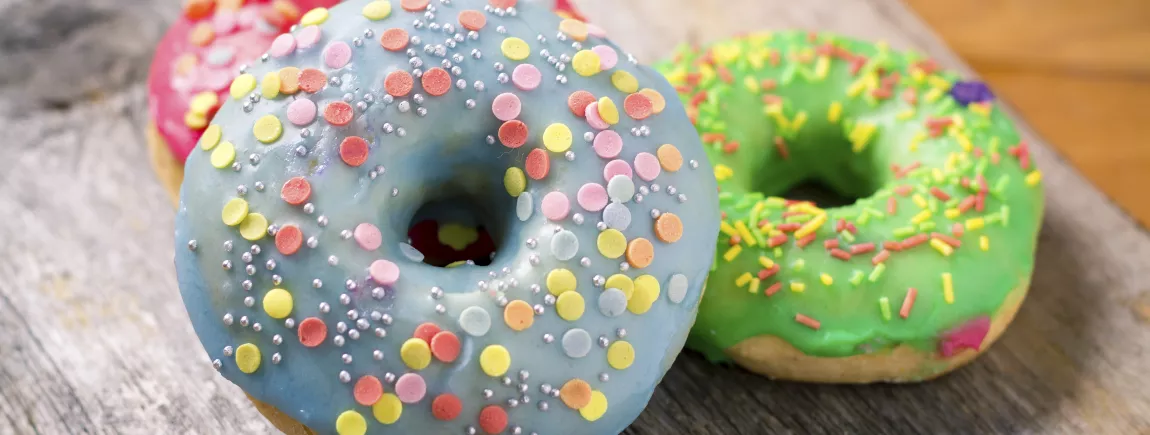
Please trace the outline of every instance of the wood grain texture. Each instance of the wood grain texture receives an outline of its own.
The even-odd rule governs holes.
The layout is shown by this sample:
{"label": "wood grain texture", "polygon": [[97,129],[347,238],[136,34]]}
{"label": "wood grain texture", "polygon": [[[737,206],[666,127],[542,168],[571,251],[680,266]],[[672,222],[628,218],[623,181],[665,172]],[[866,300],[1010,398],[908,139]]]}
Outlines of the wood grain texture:
{"label": "wood grain texture", "polygon": [[[29,27],[0,25],[0,60],[15,54],[54,67],[36,69],[37,78],[0,81],[0,131],[5,132],[0,151],[0,367],[0,434],[126,433],[267,433],[272,430],[236,388],[214,372],[192,331],[177,293],[172,264],[172,208],[150,170],[144,142],[145,97],[138,79],[162,26],[133,21],[173,17],[177,5],[167,0],[139,0],[135,9],[110,0],[46,0],[14,3],[0,0],[0,23],[22,23],[21,14],[70,10],[116,24],[115,35],[32,28],[34,35],[58,35],[57,43],[36,45],[20,33]],[[981,360],[937,381],[918,385],[835,386],[772,382],[733,368],[711,366],[689,352],[678,360],[629,434],[897,433],[1150,433],[1150,378],[1145,369],[1150,347],[1150,284],[1150,237],[1024,127],[1051,194],[1031,294],[1011,329]],[[944,65],[969,70],[896,0],[809,0],[798,6],[787,0],[584,0],[579,3],[592,18],[645,61],[666,53],[677,40],[707,41],[755,28],[817,27],[861,37],[886,39],[898,48],[916,47],[936,56]],[[81,77],[77,46],[124,68],[87,70],[89,81],[65,81]],[[0,77],[12,77],[10,63],[0,61]],[[32,83],[71,84],[46,89]],[[84,28],[82,15],[69,25]]]}

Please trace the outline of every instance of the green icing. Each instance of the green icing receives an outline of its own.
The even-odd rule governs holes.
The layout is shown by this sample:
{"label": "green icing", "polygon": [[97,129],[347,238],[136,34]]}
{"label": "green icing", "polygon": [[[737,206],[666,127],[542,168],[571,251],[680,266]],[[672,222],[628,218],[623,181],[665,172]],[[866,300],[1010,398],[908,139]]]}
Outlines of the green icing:
{"label": "green icing", "polygon": [[[937,350],[941,334],[974,318],[996,313],[1012,289],[1029,283],[1043,204],[1040,176],[1030,162],[1026,169],[1014,150],[1021,138],[1002,110],[992,103],[963,106],[947,92],[959,76],[945,71],[924,72],[923,56],[833,35],[782,32],[756,34],[720,42],[700,50],[680,46],[673,59],[658,64],[694,117],[720,183],[720,203],[725,216],[716,259],[688,346],[715,360],[727,359],[723,350],[755,335],[777,335],[811,356],[836,357],[887,351],[902,343],[927,351]],[[824,209],[788,206],[779,196],[806,180],[816,180],[843,195],[860,199],[850,206]],[[909,242],[934,233],[956,238],[962,245],[948,249],[942,239],[892,253],[882,264],[871,265],[885,242]],[[823,243],[836,239],[841,250],[874,242],[875,250],[843,260],[832,256]],[[814,241],[799,248],[795,231],[778,232],[780,225],[816,225]],[[906,320],[899,315],[909,288],[917,288],[917,297]],[[952,274],[953,304],[945,300],[943,272]],[[951,125],[932,134],[927,121],[950,117]],[[773,275],[758,281],[765,263],[778,265]],[[817,329],[796,320],[799,314],[820,322]],[[779,247],[766,247],[780,233],[787,237]],[[840,219],[855,225],[857,233],[839,227]],[[968,207],[981,194],[984,208]],[[961,237],[953,234],[955,222],[964,225]],[[782,287],[770,296],[764,294],[778,283]],[[980,249],[983,236],[989,241],[989,250]]]}

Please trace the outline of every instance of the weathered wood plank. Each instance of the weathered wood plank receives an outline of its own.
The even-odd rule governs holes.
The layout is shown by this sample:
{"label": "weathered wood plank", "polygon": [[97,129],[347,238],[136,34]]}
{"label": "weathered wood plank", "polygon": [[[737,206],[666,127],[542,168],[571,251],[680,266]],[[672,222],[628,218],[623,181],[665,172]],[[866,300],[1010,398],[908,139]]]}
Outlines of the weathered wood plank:
{"label": "weathered wood plank", "polygon": [[[171,265],[172,210],[149,168],[143,138],[145,99],[139,82],[147,68],[148,50],[178,6],[171,0],[137,0],[132,8],[112,0],[44,0],[37,2],[0,1],[0,176],[0,406],[0,433],[258,433],[271,431],[238,390],[212,371],[180,304]],[[1012,327],[986,356],[954,374],[924,385],[848,387],[772,382],[733,368],[711,366],[692,353],[681,357],[630,434],[890,433],[1046,432],[1051,433],[1150,433],[1150,377],[1145,373],[1150,337],[1150,288],[1142,281],[1150,272],[1150,237],[1024,128],[1035,147],[1050,195],[1031,296]],[[800,3],[781,0],[581,0],[586,12],[643,60],[652,60],[682,40],[708,41],[741,31],[764,28],[813,27],[888,41],[897,48],[921,48],[952,68],[964,66],[895,0],[811,0]],[[26,61],[38,62],[43,68],[15,66]],[[53,20],[63,10],[68,20]]]}

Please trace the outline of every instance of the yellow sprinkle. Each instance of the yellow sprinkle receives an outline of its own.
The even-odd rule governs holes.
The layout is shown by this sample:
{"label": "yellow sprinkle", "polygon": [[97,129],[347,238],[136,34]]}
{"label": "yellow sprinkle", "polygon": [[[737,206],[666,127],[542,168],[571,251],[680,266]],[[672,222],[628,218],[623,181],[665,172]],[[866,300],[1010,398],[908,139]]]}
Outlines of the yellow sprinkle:
{"label": "yellow sprinkle", "polygon": [[628,368],[634,363],[635,353],[633,346],[629,342],[622,340],[617,340],[608,347],[607,354],[607,359],[610,366],[617,370],[623,370]]}
{"label": "yellow sprinkle", "polygon": [[323,23],[328,19],[329,13],[327,9],[320,7],[311,10],[304,14],[299,22],[303,26],[319,25]]}
{"label": "yellow sprinkle", "polygon": [[737,278],[735,282],[738,287],[742,287],[748,284],[753,277],[750,272],[745,272]]}
{"label": "yellow sprinkle", "polygon": [[733,227],[726,221],[720,221],[720,231],[730,237],[738,236],[737,230]]}
{"label": "yellow sprinkle", "polygon": [[245,200],[241,198],[233,198],[226,203],[222,210],[222,222],[229,226],[235,226],[240,224],[247,216],[249,212],[249,203]]}
{"label": "yellow sprinkle", "polygon": [[790,283],[790,289],[791,291],[796,293],[800,293],[804,292],[806,287],[804,283],[796,281],[794,281]]}
{"label": "yellow sprinkle", "polygon": [[793,132],[798,132],[804,124],[808,118],[808,113],[805,111],[799,111],[791,122],[792,123],[790,127]]}
{"label": "yellow sprinkle", "polygon": [[403,343],[400,350],[401,359],[406,366],[414,370],[421,370],[429,366],[432,358],[430,347],[428,343],[422,339],[418,338],[410,338]]}
{"label": "yellow sprinkle", "polygon": [[599,55],[593,51],[585,49],[576,53],[572,58],[572,67],[577,74],[586,77],[595,75],[601,71],[601,60]]}
{"label": "yellow sprinkle", "polygon": [[830,58],[825,55],[820,55],[816,62],[815,71],[815,75],[819,82],[826,78],[829,71],[830,62]]}
{"label": "yellow sprinkle", "polygon": [[860,123],[862,122],[856,124],[849,135],[849,138],[852,144],[852,151],[856,153],[862,152],[867,146],[872,139],[877,127],[874,123]]}
{"label": "yellow sprinkle", "polygon": [[937,168],[932,168],[932,177],[936,183],[939,183],[943,181],[944,177],[942,172],[941,169]]}
{"label": "yellow sprinkle", "polygon": [[758,81],[754,77],[750,76],[746,76],[743,81],[744,87],[750,92],[754,94],[759,93],[761,89]]}
{"label": "yellow sprinkle", "polygon": [[184,120],[185,125],[192,129],[200,129],[207,125],[208,121],[204,115],[196,113],[190,111],[185,113]]}
{"label": "yellow sprinkle", "polygon": [[759,293],[760,285],[761,284],[760,280],[756,277],[757,278],[752,278],[750,286],[748,290],[750,294],[757,294]]}
{"label": "yellow sprinkle", "polygon": [[930,246],[932,247],[940,253],[945,256],[950,256],[953,252],[953,248],[949,245],[939,239],[931,239]]}
{"label": "yellow sprinkle", "polygon": [[615,103],[608,97],[604,96],[598,100],[598,112],[603,121],[611,125],[616,125],[619,121],[619,112]]}
{"label": "yellow sprinkle", "polygon": [[832,276],[826,273],[822,273],[820,276],[820,280],[824,285],[828,286],[832,285],[834,281]]}
{"label": "yellow sprinkle", "polygon": [[633,313],[640,315],[647,312],[658,298],[660,294],[660,285],[658,280],[650,275],[642,275],[634,279],[635,289],[634,294],[628,302],[628,310]]}
{"label": "yellow sprinkle", "polygon": [[847,95],[852,98],[854,98],[861,94],[865,88],[866,84],[865,80],[861,78],[851,84],[847,89]]}
{"label": "yellow sprinkle", "polygon": [[1041,181],[1042,177],[1042,173],[1038,170],[1034,170],[1025,176],[1025,181],[1028,186],[1035,186]]}
{"label": "yellow sprinkle", "polygon": [[832,123],[836,123],[840,120],[843,108],[841,102],[835,101],[830,104],[827,115],[828,121]]}
{"label": "yellow sprinkle", "polygon": [[507,349],[500,345],[488,345],[482,352],[480,356],[480,365],[485,374],[492,377],[496,377],[501,376],[506,373],[511,363],[511,357]]}
{"label": "yellow sprinkle", "polygon": [[200,143],[202,150],[210,150],[220,143],[222,136],[222,131],[219,125],[209,125],[201,137]]}
{"label": "yellow sprinkle", "polygon": [[973,145],[971,141],[965,134],[960,133],[956,135],[956,139],[959,143],[962,148],[964,152],[969,152],[973,149]]}
{"label": "yellow sprinkle", "polygon": [[224,141],[214,148],[210,156],[210,162],[214,168],[222,169],[230,167],[234,160],[235,156],[235,151],[234,147],[230,142]]}
{"label": "yellow sprinkle", "polygon": [[919,207],[924,209],[928,207],[928,204],[925,198],[919,194],[916,194],[912,196],[912,198],[913,202]]}
{"label": "yellow sprinkle", "polygon": [[827,220],[827,216],[825,213],[821,213],[798,229],[794,235],[796,239],[801,239],[817,231]]}
{"label": "yellow sprinkle", "polygon": [[680,68],[673,71],[664,74],[664,78],[670,83],[674,85],[680,85],[686,82],[687,76],[688,74],[686,70]]}
{"label": "yellow sprinkle", "polygon": [[253,134],[259,141],[265,144],[269,144],[278,140],[281,136],[283,132],[283,127],[281,121],[274,115],[269,114],[258,119],[253,126]]}
{"label": "yellow sprinkle", "polygon": [[585,420],[592,422],[596,421],[604,415],[608,408],[608,402],[606,397],[601,391],[593,390],[591,394],[591,398],[589,403],[578,411]]}
{"label": "yellow sprinkle", "polygon": [[249,93],[255,89],[256,85],[256,79],[253,75],[245,73],[235,78],[231,84],[229,92],[233,99],[239,100],[244,98]]}
{"label": "yellow sprinkle", "polygon": [[214,92],[210,91],[204,91],[194,95],[189,104],[189,111],[198,114],[205,114],[218,105],[219,101],[218,95]]}
{"label": "yellow sprinkle", "polygon": [[723,255],[724,261],[728,262],[732,261],[738,256],[742,249],[740,245],[736,245],[729,248]]}
{"label": "yellow sprinkle", "polygon": [[924,132],[920,131],[913,136],[909,145],[909,150],[912,152],[916,152],[919,146],[923,141],[927,139],[928,135]]}
{"label": "yellow sprinkle", "polygon": [[633,297],[635,287],[634,282],[631,278],[623,274],[616,274],[607,278],[604,285],[604,289],[616,288],[623,292],[627,299],[629,300]]}
{"label": "yellow sprinkle", "polygon": [[738,231],[741,238],[742,242],[752,247],[756,246],[756,240],[750,232],[743,221],[737,221],[735,226]]}
{"label": "yellow sprinkle", "polygon": [[376,1],[373,1],[365,5],[362,10],[362,15],[369,20],[375,21],[387,18],[391,12],[391,6],[389,2],[385,0],[380,0]]}
{"label": "yellow sprinkle", "polygon": [[270,72],[266,74],[261,82],[261,93],[264,98],[269,99],[276,98],[279,94],[281,82],[278,72]]}
{"label": "yellow sprinkle", "polygon": [[721,182],[726,180],[733,176],[734,172],[731,168],[725,165],[721,164],[716,164],[714,167],[714,172],[716,180]]}
{"label": "yellow sprinkle", "polygon": [[905,121],[914,118],[916,114],[915,108],[909,108],[896,114],[896,119],[901,121]]}
{"label": "yellow sprinkle", "polygon": [[947,272],[948,273],[942,273],[942,279],[944,296],[944,300],[949,304],[953,304],[954,300],[953,287],[952,274]]}
{"label": "yellow sprinkle", "polygon": [[573,142],[571,130],[565,124],[559,123],[553,123],[546,128],[543,134],[543,138],[544,146],[550,151],[560,153],[568,150]]}
{"label": "yellow sprinkle", "polygon": [[928,220],[933,216],[930,210],[923,210],[917,214],[911,219],[911,223],[916,225]]}
{"label": "yellow sprinkle", "polygon": [[585,308],[585,303],[584,299],[580,293],[573,291],[560,294],[556,300],[556,311],[561,318],[572,322],[578,320],[583,315]]}
{"label": "yellow sprinkle", "polygon": [[261,362],[261,352],[254,344],[246,343],[237,347],[235,354],[235,361],[240,371],[246,374],[251,374],[258,370]]}
{"label": "yellow sprinkle", "polygon": [[965,223],[965,228],[972,231],[980,229],[985,226],[985,220],[981,217],[967,219]]}
{"label": "yellow sprinkle", "polygon": [[929,103],[933,103],[943,96],[944,93],[945,92],[937,88],[932,88],[925,94],[924,98],[925,102]]}
{"label": "yellow sprinkle", "polygon": [[980,237],[979,241],[980,249],[983,251],[988,251],[990,246],[989,240],[988,236],[984,235]]}
{"label": "yellow sprinkle", "polygon": [[262,215],[258,213],[249,213],[239,225],[239,232],[244,239],[250,241],[254,241],[262,239],[266,234],[268,223],[266,218]]}
{"label": "yellow sprinkle", "polygon": [[577,286],[577,280],[573,272],[567,269],[561,268],[550,270],[545,279],[545,283],[550,293],[554,295],[560,295],[564,293],[576,290]]}
{"label": "yellow sprinkle", "polygon": [[517,167],[509,167],[506,171],[504,177],[504,185],[508,194],[513,197],[517,197],[524,192],[526,185],[526,177],[523,171]]}
{"label": "yellow sprinkle", "polygon": [[367,428],[366,419],[356,411],[349,410],[343,412],[337,417],[336,424],[337,435],[365,435]]}
{"label": "yellow sprinkle", "polygon": [[262,303],[265,312],[271,317],[277,319],[282,319],[287,317],[290,313],[293,307],[293,298],[289,292],[280,288],[276,288],[269,291],[264,296]]}
{"label": "yellow sprinkle", "polygon": [[611,81],[614,87],[621,92],[629,94],[638,91],[639,87],[638,81],[633,75],[626,71],[622,70],[618,70],[612,74]]}
{"label": "yellow sprinkle", "polygon": [[916,67],[911,70],[910,74],[913,80],[917,83],[921,83],[925,80],[926,76],[925,72],[921,69]]}
{"label": "yellow sprinkle", "polygon": [[952,208],[950,209],[946,209],[944,212],[944,216],[948,219],[954,220],[955,219],[960,216],[961,212],[957,209]]}
{"label": "yellow sprinkle", "polygon": [[501,51],[508,59],[519,61],[526,59],[530,53],[530,48],[527,42],[522,39],[515,37],[507,37],[501,43]]}
{"label": "yellow sprinkle", "polygon": [[597,238],[597,247],[601,255],[610,259],[616,259],[623,255],[625,251],[627,243],[626,237],[622,233],[616,229],[609,229],[600,233]]}
{"label": "yellow sprinkle", "polygon": [[987,104],[976,103],[968,105],[968,107],[971,111],[980,115],[984,117],[988,117],[991,111],[991,107]]}
{"label": "yellow sprinkle", "polygon": [[759,259],[759,263],[766,269],[770,269],[774,267],[775,266],[775,262],[771,259],[765,256],[760,256]]}
{"label": "yellow sprinkle", "polygon": [[951,84],[947,81],[941,77],[936,75],[931,75],[933,76],[928,77],[927,81],[929,85],[935,88],[944,90],[949,90]]}
{"label": "yellow sprinkle", "polygon": [[402,416],[403,405],[399,398],[395,394],[389,393],[385,393],[380,398],[372,407],[372,413],[376,420],[383,424],[389,425],[395,423]]}

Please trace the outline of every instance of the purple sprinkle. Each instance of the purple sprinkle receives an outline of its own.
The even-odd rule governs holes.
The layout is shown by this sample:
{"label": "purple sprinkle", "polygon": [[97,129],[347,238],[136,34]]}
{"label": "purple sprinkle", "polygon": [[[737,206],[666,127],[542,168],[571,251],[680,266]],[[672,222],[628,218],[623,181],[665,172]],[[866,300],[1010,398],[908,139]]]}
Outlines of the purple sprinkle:
{"label": "purple sprinkle", "polygon": [[976,81],[959,81],[954,84],[950,91],[951,96],[959,103],[964,106],[969,104],[990,101],[994,99],[994,95],[985,83]]}

